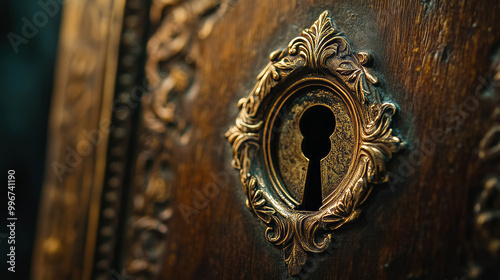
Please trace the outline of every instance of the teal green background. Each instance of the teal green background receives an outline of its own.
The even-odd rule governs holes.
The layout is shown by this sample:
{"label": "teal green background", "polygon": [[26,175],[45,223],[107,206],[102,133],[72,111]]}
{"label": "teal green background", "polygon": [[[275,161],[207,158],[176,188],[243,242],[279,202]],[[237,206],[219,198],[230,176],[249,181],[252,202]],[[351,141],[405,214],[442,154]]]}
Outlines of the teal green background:
{"label": "teal green background", "polygon": [[[45,163],[45,157],[48,117],[50,106],[61,14],[60,10],[54,16],[49,16],[46,24],[39,27],[36,35],[18,46],[19,50],[17,54],[7,36],[11,32],[22,36],[23,16],[31,22],[36,13],[43,10],[36,0],[1,0],[0,5],[0,126],[0,182],[4,189],[0,196],[0,274],[0,279],[29,279],[31,273],[37,273],[30,271],[33,242],[36,231],[36,223]],[[7,196],[7,173],[8,169],[14,169],[16,173],[16,215],[18,219],[16,226],[16,273],[7,272],[6,256],[8,247],[6,236]]]}

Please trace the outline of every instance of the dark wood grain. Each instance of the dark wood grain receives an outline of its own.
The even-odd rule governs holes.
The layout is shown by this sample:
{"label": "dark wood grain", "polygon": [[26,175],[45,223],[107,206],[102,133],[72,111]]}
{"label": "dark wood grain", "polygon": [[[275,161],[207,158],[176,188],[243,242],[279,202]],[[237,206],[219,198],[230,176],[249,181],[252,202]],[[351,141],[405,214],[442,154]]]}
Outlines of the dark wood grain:
{"label": "dark wood grain", "polygon": [[[409,143],[408,149],[395,157],[390,165],[391,181],[378,187],[363,208],[365,212],[357,222],[338,231],[334,250],[325,254],[308,279],[454,279],[467,275],[469,259],[472,249],[468,233],[474,202],[486,172],[480,163],[477,154],[479,142],[488,129],[493,99],[476,93],[482,78],[490,77],[494,56],[500,45],[500,22],[494,18],[500,13],[500,3],[496,1],[278,1],[250,1],[240,0],[232,4],[223,16],[218,20],[207,38],[197,38],[190,51],[195,55],[198,89],[189,93],[183,106],[183,116],[190,125],[191,132],[188,144],[176,143],[172,151],[174,182],[173,215],[170,221],[162,273],[164,279],[280,279],[287,275],[281,251],[267,242],[264,236],[265,226],[246,208],[238,174],[231,166],[231,150],[223,135],[237,116],[237,100],[248,95],[260,70],[265,66],[272,51],[283,47],[316,19],[322,11],[329,10],[333,19],[351,41],[356,50],[369,50],[375,57],[374,69],[383,79],[381,85],[385,92],[384,98],[399,104],[400,110],[392,125]],[[230,183],[220,185],[218,194],[206,200],[206,207],[189,216],[188,224],[179,209],[180,204],[195,208],[198,193],[214,182],[213,172],[229,177]]]}
{"label": "dark wood grain", "polygon": [[[289,278],[281,249],[269,244],[264,235],[266,227],[247,207],[238,172],[231,165],[233,151],[223,135],[234,123],[238,113],[237,101],[249,95],[271,52],[285,47],[326,10],[351,43],[355,51],[369,51],[374,57],[373,69],[380,82],[384,100],[400,106],[391,126],[408,144],[405,150],[395,155],[388,166],[390,182],[375,187],[358,220],[335,231],[331,248],[318,255],[311,255],[298,279],[500,279],[499,261],[500,157],[500,106],[500,1],[423,1],[237,0],[152,1],[149,16],[145,20],[147,2],[131,0],[109,2],[88,0],[66,4],[52,112],[45,187],[41,205],[33,269],[33,279],[104,279],[126,274],[145,279],[284,279]],[[61,178],[51,163],[58,162],[68,165],[68,147],[75,150],[85,138],[84,132],[100,128],[101,122],[111,120],[113,129],[103,131],[102,143],[85,156]],[[142,65],[142,44],[147,51],[146,65]],[[137,95],[135,83],[146,93]],[[129,106],[128,115],[118,108]]]}

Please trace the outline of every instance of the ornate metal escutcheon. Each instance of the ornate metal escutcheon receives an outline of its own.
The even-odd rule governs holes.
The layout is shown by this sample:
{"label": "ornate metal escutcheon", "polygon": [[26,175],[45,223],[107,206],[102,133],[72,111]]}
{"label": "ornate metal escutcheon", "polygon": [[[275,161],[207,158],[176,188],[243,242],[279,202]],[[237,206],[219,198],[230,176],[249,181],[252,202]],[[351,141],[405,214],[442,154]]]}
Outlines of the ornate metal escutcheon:
{"label": "ornate metal escutcheon", "polygon": [[287,48],[272,53],[268,64],[258,76],[256,85],[248,97],[240,100],[238,104],[240,111],[235,125],[225,134],[233,149],[233,166],[240,171],[241,182],[247,197],[247,206],[268,226],[265,232],[267,240],[283,249],[285,261],[291,275],[297,275],[307,258],[308,252],[319,253],[327,249],[332,240],[334,230],[358,217],[360,212],[359,206],[366,200],[374,184],[385,182],[388,178],[385,164],[405,143],[400,137],[394,135],[389,123],[397,108],[394,104],[381,102],[377,86],[377,78],[370,73],[368,67],[371,62],[371,54],[364,52],[354,52],[346,38],[337,30],[327,12],[323,12],[312,26],[290,42]]}

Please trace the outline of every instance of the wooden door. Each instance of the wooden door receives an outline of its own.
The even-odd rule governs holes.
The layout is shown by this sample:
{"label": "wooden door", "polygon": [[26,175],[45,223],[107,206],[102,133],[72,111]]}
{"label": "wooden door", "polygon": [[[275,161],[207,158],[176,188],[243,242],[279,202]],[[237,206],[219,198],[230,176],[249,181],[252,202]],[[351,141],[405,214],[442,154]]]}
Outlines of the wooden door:
{"label": "wooden door", "polygon": [[[496,19],[500,9],[499,1],[327,1],[210,0],[192,1],[87,1],[66,3],[56,85],[52,111],[46,181],[33,269],[35,279],[105,279],[134,276],[140,279],[389,279],[495,279],[499,277],[499,205],[500,192],[498,155],[500,59],[500,22]],[[251,203],[249,209],[241,173],[233,167],[233,150],[227,133],[239,115],[238,100],[248,97],[263,78],[259,74],[277,55],[272,51],[288,49],[289,42],[313,26],[325,10],[335,29],[342,32],[355,54],[366,52],[373,57],[370,66],[382,101],[394,104],[397,109],[391,124],[392,133],[406,143],[386,163],[388,181],[370,185],[371,193],[357,209],[356,218],[330,232],[330,245],[319,253],[306,252],[308,257],[300,270],[290,276],[283,245],[268,242],[270,232]]]}

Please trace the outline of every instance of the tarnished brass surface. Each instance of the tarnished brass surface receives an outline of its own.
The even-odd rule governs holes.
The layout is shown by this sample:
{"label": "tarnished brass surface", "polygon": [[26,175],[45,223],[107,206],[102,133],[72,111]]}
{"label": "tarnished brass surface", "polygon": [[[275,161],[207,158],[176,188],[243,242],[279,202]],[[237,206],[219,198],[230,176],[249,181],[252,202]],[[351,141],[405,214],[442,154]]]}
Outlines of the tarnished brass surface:
{"label": "tarnished brass surface", "polygon": [[[272,132],[277,140],[277,145],[271,153],[277,153],[276,166],[271,166],[272,173],[281,175],[282,183],[276,178],[283,192],[288,191],[294,204],[299,205],[302,199],[309,161],[302,152],[301,144],[304,138],[299,130],[299,123],[302,115],[306,109],[316,105],[324,105],[331,109],[335,116],[336,121],[334,133],[330,136],[331,148],[329,153],[321,162],[322,195],[325,198],[335,190],[347,173],[349,168],[352,164],[352,158],[354,151],[355,137],[355,130],[349,109],[339,94],[326,89],[313,87],[309,90],[303,89],[292,96],[290,101],[279,109],[272,126]],[[283,124],[277,124],[277,119],[281,119]]]}
{"label": "tarnished brass surface", "polygon": [[[292,276],[298,274],[306,260],[309,252],[317,253],[326,250],[332,241],[332,231],[357,218],[360,212],[359,207],[369,195],[373,184],[387,181],[385,162],[404,145],[404,141],[393,134],[390,123],[396,108],[393,103],[382,103],[375,87],[377,80],[368,70],[371,59],[370,54],[363,52],[355,53],[348,42],[334,26],[326,11],[312,26],[290,42],[286,49],[273,52],[270,56],[270,62],[260,74],[256,85],[248,97],[239,101],[240,112],[233,127],[225,134],[233,149],[233,166],[240,171],[241,182],[247,197],[247,206],[267,225],[266,236],[267,240],[283,249],[285,261]],[[298,210],[303,199],[307,162],[301,147],[303,137],[298,126],[301,117],[308,108],[320,104],[331,110],[335,117],[335,129],[330,137],[331,147],[327,156],[321,160],[322,206],[316,211]]]}

